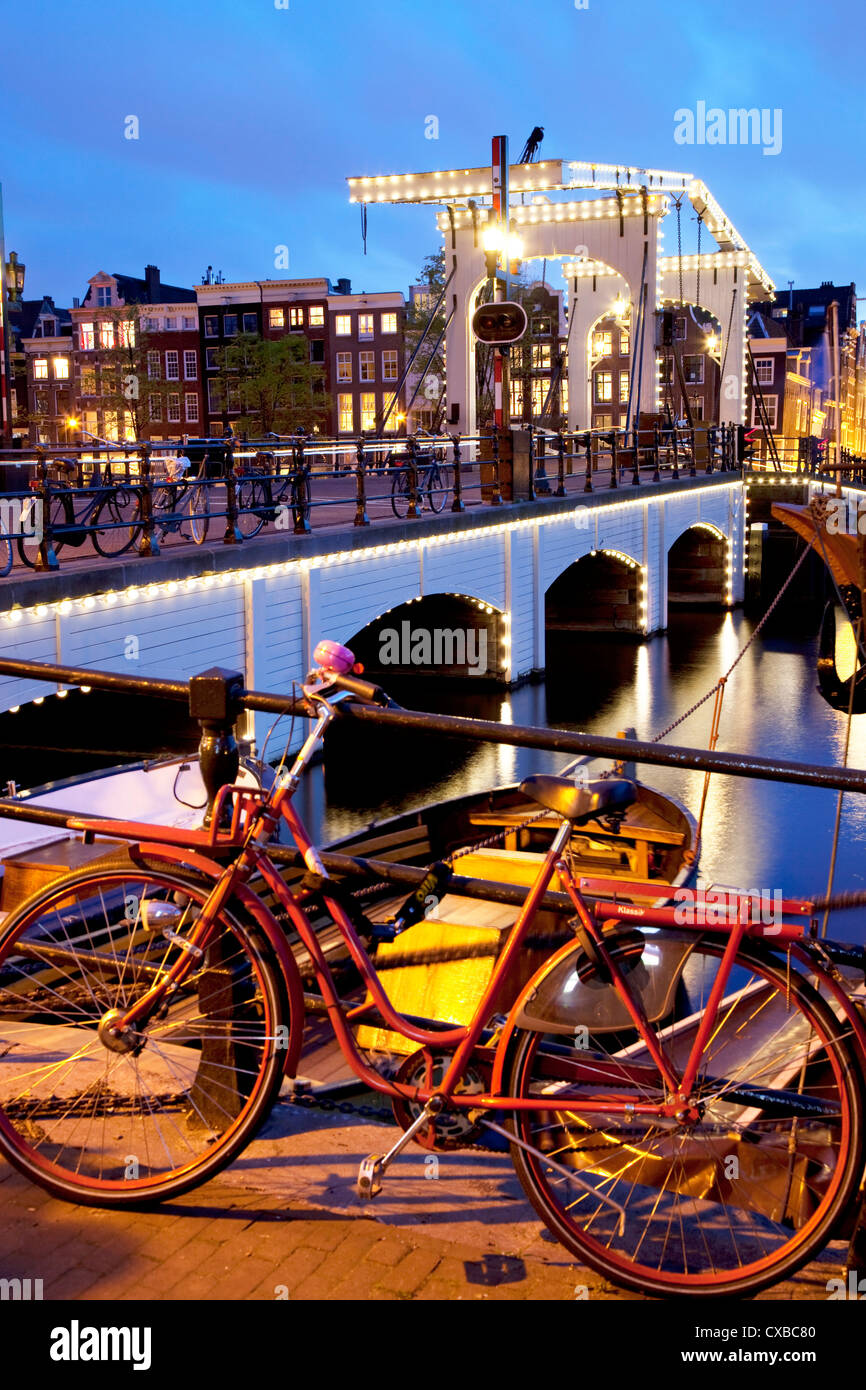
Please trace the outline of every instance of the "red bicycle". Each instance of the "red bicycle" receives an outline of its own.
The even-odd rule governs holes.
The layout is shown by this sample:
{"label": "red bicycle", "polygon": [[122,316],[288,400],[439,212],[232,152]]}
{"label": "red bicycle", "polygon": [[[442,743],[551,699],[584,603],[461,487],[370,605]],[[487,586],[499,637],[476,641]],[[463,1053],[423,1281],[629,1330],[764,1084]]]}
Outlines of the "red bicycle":
{"label": "red bicycle", "polygon": [[[367,948],[423,917],[426,898],[447,894],[449,866],[437,864],[388,925],[372,922],[346,888],[330,879],[292,801],[300,779],[345,697],[382,703],[382,690],[354,676],[352,653],[323,642],[303,690],[317,718],[293,765],[267,793],[223,787],[209,829],[182,832],[122,821],[69,820],[70,828],[130,841],[88,869],[60,879],[15,912],[0,932],[0,1150],[15,1166],[58,1197],[117,1208],[175,1197],[216,1174],[250,1142],[300,1058],[306,996],[283,922],[297,929],[343,1053],[360,1079],[390,1098],[402,1132],[389,1152],[365,1159],[358,1178],[361,1195],[375,1197],[395,1156],[412,1139],[432,1149],[506,1138],[521,1183],[542,1220],[573,1255],[620,1285],[654,1295],[748,1295],[789,1275],[824,1248],[855,1209],[864,1167],[863,1077],[866,1031],[840,970],[863,965],[863,950],[814,939],[808,902],[785,901],[781,921],[766,922],[770,903],[738,895],[709,922],[699,893],[659,907],[659,884],[641,884],[579,879],[569,862],[572,828],[623,812],[636,795],[631,781],[610,777],[578,786],[566,777],[530,776],[521,789],[561,820],[468,1026],[403,1018],[391,1005]],[[520,992],[504,1022],[492,1005],[554,879],[573,903],[572,934]],[[342,999],[310,919],[310,905],[327,907],[367,993]],[[356,1042],[354,1027],[371,1020],[399,1033],[417,1047],[395,1080],[380,1074]],[[309,871],[300,887],[290,891],[268,851],[280,822],[287,826]]]}

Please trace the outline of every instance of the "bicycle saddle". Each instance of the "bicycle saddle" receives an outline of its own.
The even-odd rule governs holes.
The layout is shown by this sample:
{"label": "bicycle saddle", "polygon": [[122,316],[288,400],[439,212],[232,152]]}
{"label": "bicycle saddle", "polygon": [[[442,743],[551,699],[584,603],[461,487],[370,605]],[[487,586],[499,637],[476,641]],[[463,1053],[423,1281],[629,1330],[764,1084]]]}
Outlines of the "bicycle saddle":
{"label": "bicycle saddle", "polygon": [[621,814],[638,799],[634,782],[624,778],[595,779],[580,787],[568,778],[552,775],[538,774],[526,778],[520,785],[520,791],[541,805],[575,824],[579,824],[603,814]]}

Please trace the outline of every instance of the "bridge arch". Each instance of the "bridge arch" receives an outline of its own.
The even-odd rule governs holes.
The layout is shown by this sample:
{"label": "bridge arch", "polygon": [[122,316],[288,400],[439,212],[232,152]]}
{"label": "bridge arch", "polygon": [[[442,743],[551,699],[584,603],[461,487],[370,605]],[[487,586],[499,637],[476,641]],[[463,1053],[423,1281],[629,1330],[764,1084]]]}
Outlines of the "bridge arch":
{"label": "bridge arch", "polygon": [[482,599],[462,593],[438,592],[412,598],[384,611],[353,635],[347,644],[370,677],[387,683],[389,678],[418,678],[448,681],[470,679],[500,683],[505,680],[510,662],[510,620],[508,614]]}
{"label": "bridge arch", "polygon": [[616,549],[607,548],[591,551],[571,564],[554,581],[545,592],[545,632],[548,645],[564,634],[586,633],[603,634],[641,638],[646,634],[648,611],[648,582],[646,568],[631,556]]}
{"label": "bridge arch", "polygon": [[699,521],[687,526],[670,545],[667,555],[667,590],[669,607],[703,607],[726,608],[733,604],[732,542],[722,529],[711,522]]}

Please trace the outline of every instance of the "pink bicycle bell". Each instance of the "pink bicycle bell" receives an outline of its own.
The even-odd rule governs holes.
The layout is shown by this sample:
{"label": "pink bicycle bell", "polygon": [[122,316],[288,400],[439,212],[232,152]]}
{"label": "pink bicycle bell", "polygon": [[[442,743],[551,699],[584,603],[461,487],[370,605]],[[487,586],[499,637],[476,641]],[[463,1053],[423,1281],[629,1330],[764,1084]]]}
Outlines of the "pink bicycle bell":
{"label": "pink bicycle bell", "polygon": [[319,642],[314,651],[314,660],[318,668],[332,674],[347,675],[351,673],[355,664],[354,654],[348,649],[334,641],[326,639]]}

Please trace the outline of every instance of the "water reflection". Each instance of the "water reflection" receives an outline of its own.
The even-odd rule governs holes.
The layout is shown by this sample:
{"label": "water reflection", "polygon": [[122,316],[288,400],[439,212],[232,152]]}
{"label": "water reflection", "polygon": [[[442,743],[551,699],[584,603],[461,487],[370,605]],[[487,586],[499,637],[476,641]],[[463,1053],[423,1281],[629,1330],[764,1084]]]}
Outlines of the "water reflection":
{"label": "water reflection", "polygon": [[[632,725],[640,738],[652,738],[705,694],[732,662],[753,631],[753,622],[741,613],[673,615],[669,632],[638,646],[582,634],[568,642],[557,633],[554,668],[544,682],[525,686],[508,695],[471,690],[447,691],[410,684],[392,692],[403,703],[447,713],[611,734]],[[413,734],[386,735],[367,726],[361,735],[340,728],[330,739],[327,776],[317,769],[307,789],[307,813],[330,839],[397,811],[522,778],[534,771],[555,770],[567,761],[563,755]],[[703,872],[715,881],[796,894],[818,894],[826,885],[837,793],[715,775],[711,781],[704,819]],[[779,624],[758,636],[732,674],[725,693],[719,749],[838,765],[844,749],[846,716],[830,709],[816,692],[816,643]],[[836,875],[836,888],[864,887],[865,798],[848,795],[845,804]],[[697,811],[704,777],[702,773],[648,766],[643,777]],[[682,745],[707,747],[713,702],[709,699],[665,741]],[[866,758],[866,719],[854,717],[849,762],[862,767]],[[862,938],[866,933],[866,914],[847,914],[832,925],[837,935]]]}

